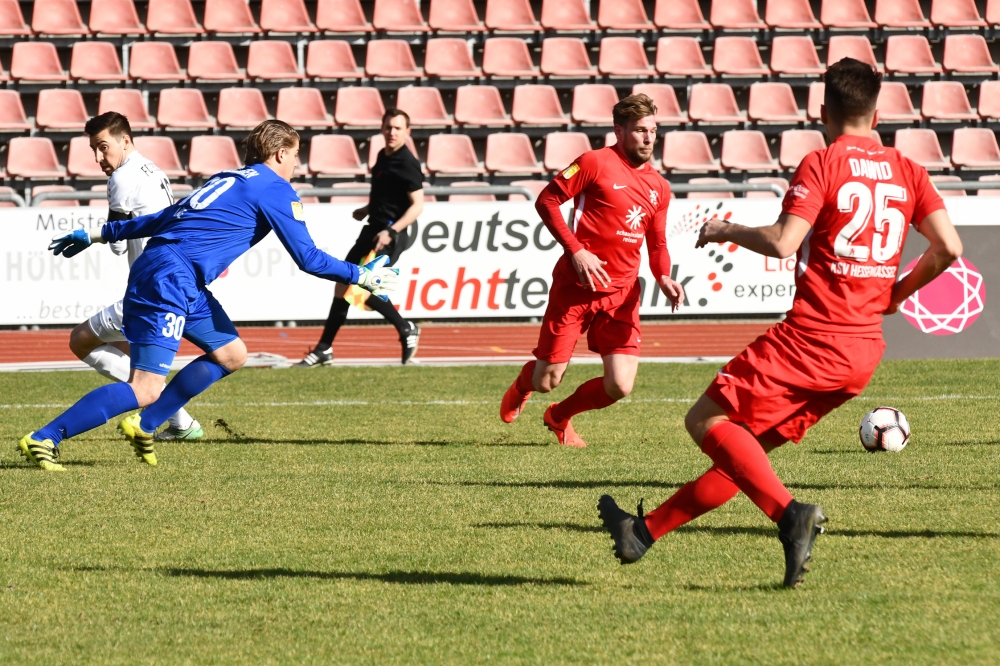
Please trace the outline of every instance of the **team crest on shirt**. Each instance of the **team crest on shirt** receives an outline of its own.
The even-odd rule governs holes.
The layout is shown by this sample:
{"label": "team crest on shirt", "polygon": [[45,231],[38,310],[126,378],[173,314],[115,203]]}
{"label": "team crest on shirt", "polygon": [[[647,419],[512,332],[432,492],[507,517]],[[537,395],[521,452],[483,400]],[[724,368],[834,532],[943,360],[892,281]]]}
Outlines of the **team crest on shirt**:
{"label": "team crest on shirt", "polygon": [[650,192],[649,198],[652,205],[655,206],[658,204],[658,194],[655,190],[651,189]]}
{"label": "team crest on shirt", "polygon": [[573,177],[580,169],[578,164],[574,163],[567,168],[562,172],[562,177],[567,180]]}
{"label": "team crest on shirt", "polygon": [[640,206],[636,205],[630,209],[625,220],[625,224],[633,230],[637,229],[641,226],[645,213]]}
{"label": "team crest on shirt", "polygon": [[291,204],[292,214],[294,219],[305,222],[304,208],[301,202],[293,201]]}

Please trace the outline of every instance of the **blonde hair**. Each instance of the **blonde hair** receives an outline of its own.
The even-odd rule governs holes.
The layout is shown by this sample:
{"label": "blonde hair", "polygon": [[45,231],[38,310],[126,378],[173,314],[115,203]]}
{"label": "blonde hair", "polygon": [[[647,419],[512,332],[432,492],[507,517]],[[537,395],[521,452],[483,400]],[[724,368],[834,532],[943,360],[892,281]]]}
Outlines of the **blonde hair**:
{"label": "blonde hair", "polygon": [[651,98],[647,95],[639,93],[628,96],[619,101],[612,109],[614,125],[625,127],[628,122],[638,120],[642,118],[655,115],[657,111],[657,107]]}
{"label": "blonde hair", "polygon": [[246,139],[245,144],[244,164],[248,166],[264,162],[273,156],[281,149],[290,149],[299,143],[299,135],[296,130],[286,123],[279,120],[266,120],[254,128]]}

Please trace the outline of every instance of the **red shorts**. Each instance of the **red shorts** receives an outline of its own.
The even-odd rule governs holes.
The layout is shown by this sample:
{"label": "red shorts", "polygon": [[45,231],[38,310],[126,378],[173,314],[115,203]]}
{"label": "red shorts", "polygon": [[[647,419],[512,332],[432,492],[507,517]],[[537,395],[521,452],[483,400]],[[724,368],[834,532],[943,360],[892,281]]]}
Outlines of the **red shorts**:
{"label": "red shorts", "polygon": [[798,444],[810,427],[835,408],[861,393],[870,380],[886,346],[882,339],[848,337],[807,332],[782,322],[772,327],[723,368],[706,391],[706,395],[724,409],[733,422],[745,424],[761,440],[780,445],[789,439]]}
{"label": "red shorts", "polygon": [[532,353],[536,358],[551,363],[564,363],[570,360],[577,342],[583,333],[587,330],[588,349],[603,356],[611,354],[624,354],[638,356],[640,352],[640,332],[639,309],[641,292],[638,281],[613,292],[594,292],[579,285],[573,280],[561,278],[557,272],[554,277],[539,337],[538,345]]}

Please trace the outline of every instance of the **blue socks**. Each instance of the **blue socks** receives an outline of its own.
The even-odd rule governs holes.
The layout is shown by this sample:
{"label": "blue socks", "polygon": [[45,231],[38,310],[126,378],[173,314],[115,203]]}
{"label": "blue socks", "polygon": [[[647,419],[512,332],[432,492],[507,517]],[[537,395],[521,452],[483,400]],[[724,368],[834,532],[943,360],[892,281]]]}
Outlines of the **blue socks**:
{"label": "blue socks", "polygon": [[140,428],[147,433],[153,432],[192,398],[205,390],[214,383],[231,373],[226,369],[202,356],[183,368],[166,386],[157,401],[147,407],[141,414]]}
{"label": "blue socks", "polygon": [[71,437],[103,425],[116,416],[137,409],[139,405],[131,386],[126,383],[113,383],[95,389],[87,394],[45,427],[35,432],[33,438],[39,441],[49,438],[57,447],[63,439]]}

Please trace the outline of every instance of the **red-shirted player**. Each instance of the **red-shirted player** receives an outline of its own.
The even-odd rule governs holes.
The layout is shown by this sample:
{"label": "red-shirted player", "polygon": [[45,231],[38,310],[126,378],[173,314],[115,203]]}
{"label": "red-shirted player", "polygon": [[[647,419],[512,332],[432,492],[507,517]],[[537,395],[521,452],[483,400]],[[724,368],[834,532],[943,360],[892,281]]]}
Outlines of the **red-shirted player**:
{"label": "red-shirted player", "polygon": [[[822,116],[830,146],[803,159],[784,198],[782,214],[773,226],[753,228],[711,220],[702,228],[698,244],[732,242],[767,256],[786,257],[797,251],[796,295],[789,314],[724,367],[685,418],[688,432],[714,464],[705,474],[680,489],[671,499],[643,518],[640,501],[637,518],[621,510],[610,496],[602,496],[597,508],[615,543],[614,553],[623,564],[637,561],[658,538],[743,492],[777,524],[786,562],[784,586],[795,587],[802,579],[814,540],[826,519],[820,506],[796,502],[769,465],[767,453],[789,440],[799,443],[807,429],[832,410],[860,393],[869,381],[884,351],[880,315],[894,313],[901,302],[945,270],[962,252],[960,240],[925,169],[869,137],[877,121],[876,104],[882,77],[861,61],[845,59],[828,68]],[[900,252],[910,223],[931,242],[912,272],[897,281]]]}
{"label": "red-shirted player", "polygon": [[[545,188],[535,204],[543,223],[565,250],[553,269],[553,281],[533,361],[526,364],[503,398],[500,411],[502,420],[509,423],[517,418],[533,391],[548,392],[559,386],[578,339],[586,330],[589,349],[603,356],[604,376],[588,380],[564,401],[552,404],[544,414],[544,424],[557,436],[560,445],[582,447],[586,444],[575,432],[569,420],[582,411],[607,407],[631,392],[638,365],[640,345],[639,311],[640,287],[637,278],[643,239],[647,240],[650,270],[674,308],[684,299],[682,286],[670,278],[670,261],[665,238],[665,220],[670,197],[669,183],[649,164],[656,137],[655,106],[648,96],[641,94],[624,98],[612,109],[617,145],[584,153]],[[558,206],[573,197],[572,231],[563,219]]]}

